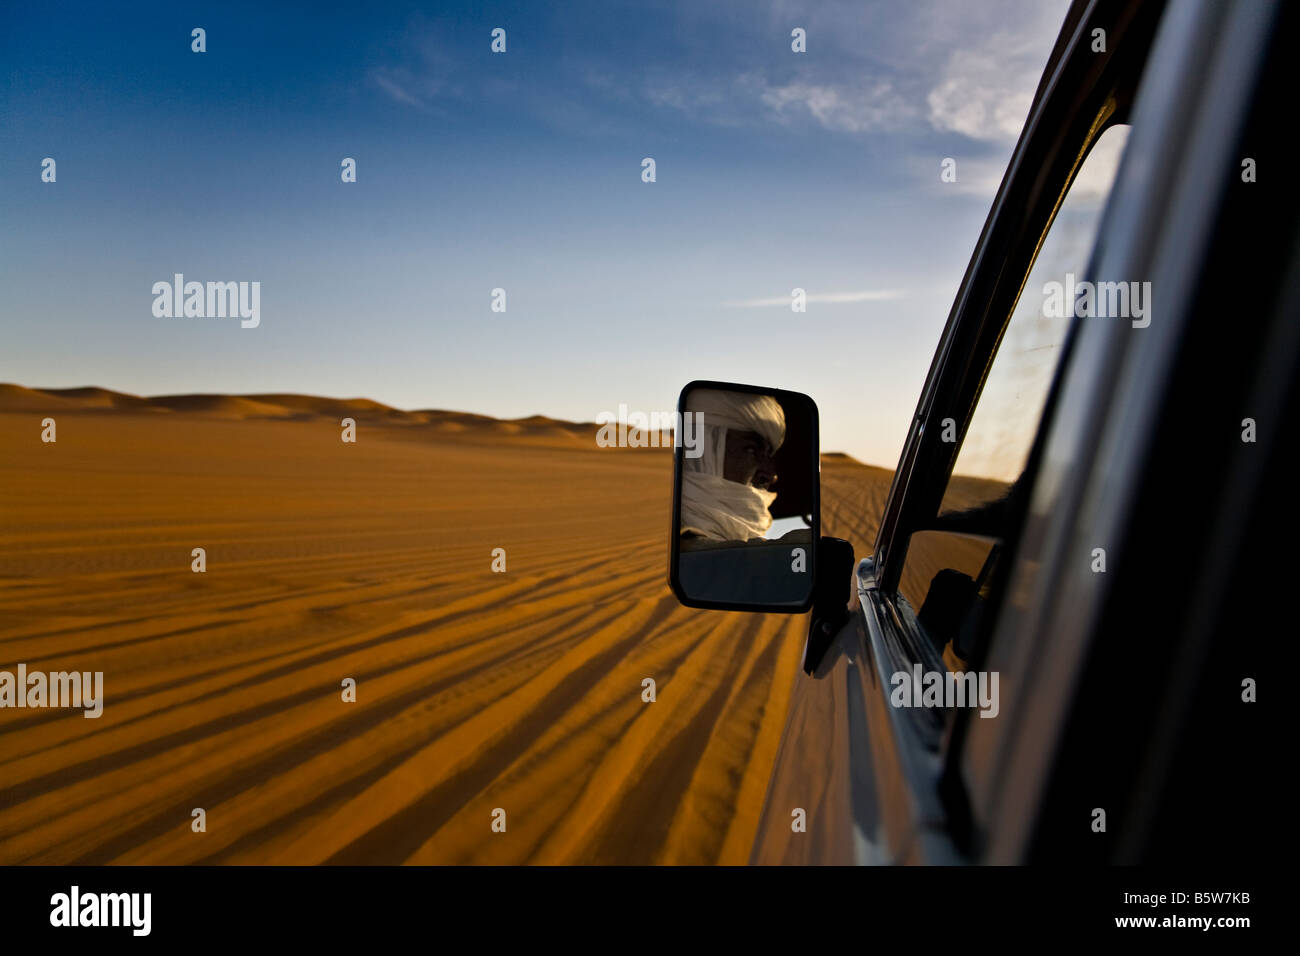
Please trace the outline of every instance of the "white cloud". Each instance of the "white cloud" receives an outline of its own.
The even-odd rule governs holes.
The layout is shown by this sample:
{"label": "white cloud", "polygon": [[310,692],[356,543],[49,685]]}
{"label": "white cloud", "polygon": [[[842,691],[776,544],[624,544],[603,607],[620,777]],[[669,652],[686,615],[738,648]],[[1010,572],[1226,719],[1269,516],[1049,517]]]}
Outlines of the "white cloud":
{"label": "white cloud", "polygon": [[421,107],[425,105],[424,101],[406,89],[400,81],[389,75],[386,71],[376,70],[370,75],[374,82],[393,99],[401,103]]}
{"label": "white cloud", "polygon": [[460,47],[455,36],[444,23],[416,16],[408,25],[394,60],[375,65],[367,74],[368,81],[396,102],[421,109],[438,111],[438,101],[463,98],[463,90],[456,84],[461,68],[458,52]]}
{"label": "white cloud", "polygon": [[907,103],[888,80],[846,83],[803,80],[774,83],[761,73],[750,71],[731,76],[696,76],[652,79],[643,86],[642,95],[652,106],[675,110],[695,120],[716,125],[763,124],[775,120],[785,126],[809,120],[830,131],[856,133],[895,129],[918,115],[918,111]]}
{"label": "white cloud", "polygon": [[[975,6],[963,0],[916,0],[908,5],[882,6],[835,3],[809,9],[787,9],[780,0],[769,0],[768,16],[755,19],[775,25],[793,17],[806,26],[810,40],[822,54],[773,58],[763,67],[728,76],[721,72],[677,78],[648,96],[655,105],[668,106],[708,122],[772,120],[788,125],[807,119],[830,131],[853,134],[902,131],[923,126],[997,145],[1013,143],[1022,129],[1038,82],[1063,19],[1068,0],[990,0]],[[981,176],[981,187],[987,187],[989,176]]]}
{"label": "white cloud", "polygon": [[[592,113],[636,119],[637,103],[679,114],[697,123],[723,127],[810,124],[835,133],[852,135],[941,131],[996,145],[1014,142],[1024,121],[1037,83],[1069,0],[913,0],[906,4],[864,4],[842,0],[809,6],[785,0],[720,0],[708,6],[682,2],[670,8],[677,22],[676,41],[660,58],[633,67],[594,48],[563,62],[547,96],[525,96],[531,107],[549,115],[547,104],[561,89]],[[470,94],[455,87],[462,65],[450,61],[459,41],[442,23],[416,22],[409,31],[401,65],[390,64],[371,72],[371,83],[398,103],[428,109],[438,101]],[[788,36],[791,22],[808,28],[809,54],[790,53]]]}
{"label": "white cloud", "polygon": [[1013,141],[1018,138],[1031,105],[1036,76],[1029,72],[999,74],[995,60],[982,51],[959,51],[952,58],[945,71],[945,78],[928,93],[929,120],[937,129],[957,132],[975,139],[994,141]]}
{"label": "white cloud", "polygon": [[869,85],[855,87],[841,84],[794,82],[772,87],[759,79],[759,100],[782,120],[788,120],[792,106],[798,112],[806,112],[826,129],[858,133],[893,127],[914,113],[888,81],[881,80]]}
{"label": "white cloud", "polygon": [[977,140],[1006,143],[1017,140],[1031,106],[1034,93],[1065,13],[1051,4],[1040,4],[1008,12],[1006,16],[989,17],[989,21],[1014,24],[982,37],[975,29],[957,34],[957,40],[947,54],[926,97],[929,119],[935,129],[959,133]]}
{"label": "white cloud", "polygon": [[698,81],[688,85],[680,83],[664,84],[660,82],[650,82],[643,88],[646,99],[655,106],[672,108],[687,113],[701,113],[720,107],[725,107],[727,97],[724,91],[716,86],[705,81]]}
{"label": "white cloud", "polygon": [[[808,304],[837,304],[898,299],[903,297],[903,292],[899,290],[865,290],[860,291],[833,293],[809,293],[806,298]],[[790,307],[792,300],[791,295],[773,297],[727,301],[722,304],[726,307],[740,308],[751,307],[775,307],[779,306]]]}

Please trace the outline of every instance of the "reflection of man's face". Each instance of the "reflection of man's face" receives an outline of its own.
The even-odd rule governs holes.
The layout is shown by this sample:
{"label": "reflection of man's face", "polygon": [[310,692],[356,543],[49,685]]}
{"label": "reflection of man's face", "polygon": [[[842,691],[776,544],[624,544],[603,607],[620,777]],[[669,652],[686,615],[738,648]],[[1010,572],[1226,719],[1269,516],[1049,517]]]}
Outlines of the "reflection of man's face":
{"label": "reflection of man's face", "polygon": [[777,482],[773,459],[774,451],[760,434],[755,432],[729,429],[726,436],[723,477],[728,480],[767,490]]}

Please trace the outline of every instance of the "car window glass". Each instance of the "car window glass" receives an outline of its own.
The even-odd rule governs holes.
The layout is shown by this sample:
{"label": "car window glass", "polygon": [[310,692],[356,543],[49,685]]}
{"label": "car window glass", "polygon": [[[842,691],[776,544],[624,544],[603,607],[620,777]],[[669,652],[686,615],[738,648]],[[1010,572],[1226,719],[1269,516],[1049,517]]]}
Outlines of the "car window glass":
{"label": "car window glass", "polygon": [[[981,624],[990,581],[1000,555],[1009,500],[1023,489],[1022,478],[1074,310],[1061,304],[1081,283],[1129,127],[1116,125],[1104,132],[1089,152],[1044,241],[1017,302],[990,367],[932,527],[911,535],[899,585],[900,603],[912,609],[926,638],[940,651],[949,670],[964,670]],[[944,423],[955,432],[960,423]]]}

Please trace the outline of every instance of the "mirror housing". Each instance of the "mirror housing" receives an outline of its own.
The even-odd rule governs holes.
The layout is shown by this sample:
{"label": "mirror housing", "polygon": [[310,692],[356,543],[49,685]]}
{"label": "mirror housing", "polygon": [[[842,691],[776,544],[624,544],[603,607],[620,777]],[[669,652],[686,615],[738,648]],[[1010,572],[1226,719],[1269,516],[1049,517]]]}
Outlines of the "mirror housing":
{"label": "mirror housing", "polygon": [[674,488],[670,545],[669,586],[684,606],[712,609],[801,613],[811,609],[814,595],[817,544],[820,535],[819,430],[817,407],[811,398],[798,392],[730,383],[695,381],[684,387],[678,400],[678,434],[674,441]]}

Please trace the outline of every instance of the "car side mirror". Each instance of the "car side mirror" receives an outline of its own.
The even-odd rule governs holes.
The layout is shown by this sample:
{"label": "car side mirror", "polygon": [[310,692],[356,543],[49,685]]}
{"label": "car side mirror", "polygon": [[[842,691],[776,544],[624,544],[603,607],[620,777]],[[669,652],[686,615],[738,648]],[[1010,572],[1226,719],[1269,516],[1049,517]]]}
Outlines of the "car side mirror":
{"label": "car side mirror", "polygon": [[680,602],[689,607],[797,613],[809,610],[813,601],[820,522],[818,412],[812,398],[794,391],[698,380],[685,386],[677,403],[680,434],[675,441],[674,495],[670,552],[670,586]]}

